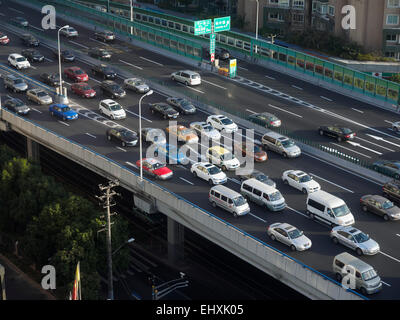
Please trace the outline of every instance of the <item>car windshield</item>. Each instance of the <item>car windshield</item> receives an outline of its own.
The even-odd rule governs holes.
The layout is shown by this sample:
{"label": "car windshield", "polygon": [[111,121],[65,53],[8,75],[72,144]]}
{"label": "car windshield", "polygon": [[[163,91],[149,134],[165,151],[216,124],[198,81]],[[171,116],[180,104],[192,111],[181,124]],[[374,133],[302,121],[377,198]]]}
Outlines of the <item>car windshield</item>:
{"label": "car windshield", "polygon": [[68,51],[63,51],[62,54],[65,55],[70,55],[72,54]]}
{"label": "car windshield", "polygon": [[165,165],[161,163],[156,163],[152,165],[153,170],[154,170],[164,167]]}
{"label": "car windshield", "polygon": [[289,139],[287,140],[281,141],[283,147],[287,147],[285,148],[291,147],[295,145],[293,141]]}
{"label": "car windshield", "polygon": [[218,167],[214,166],[212,167],[207,169],[210,175],[214,175],[220,173],[221,171]]}
{"label": "car windshield", "polygon": [[227,118],[223,118],[222,120],[221,118],[221,122],[225,125],[233,124],[232,120],[231,120]]}
{"label": "car windshield", "polygon": [[238,197],[233,199],[233,201],[236,207],[238,207],[246,204],[246,201],[243,196],[238,196]]}
{"label": "car windshield", "polygon": [[47,93],[43,91],[39,91],[37,94],[38,97],[43,97],[47,96]]}
{"label": "car windshield", "polygon": [[83,74],[85,73],[80,69],[76,70],[73,72],[78,75]]}
{"label": "car windshield", "polygon": [[110,67],[104,67],[103,70],[105,72],[112,73],[115,71]]}
{"label": "car windshield", "polygon": [[377,277],[378,276],[375,270],[373,269],[371,269],[367,271],[363,273],[362,272],[362,276],[363,280],[367,281]]}
{"label": "car windshield", "polygon": [[192,130],[188,129],[185,129],[181,131],[181,134],[186,135],[192,134],[193,133]]}
{"label": "car windshield", "polygon": [[204,126],[203,127],[203,131],[208,132],[212,131],[213,130],[212,126],[208,125]]}
{"label": "car windshield", "polygon": [[62,108],[62,110],[63,112],[67,112],[71,110],[71,108],[69,107],[66,107]]}
{"label": "car windshield", "polygon": [[100,53],[102,56],[109,55],[108,51],[102,51],[104,50],[100,51]]}
{"label": "car windshield", "polygon": [[69,33],[70,32],[74,32],[75,30],[75,29],[71,27],[67,29]]}
{"label": "car windshield", "polygon": [[146,84],[142,81],[138,81],[134,82],[135,85],[140,86]]}
{"label": "car windshield", "polygon": [[295,239],[301,237],[303,234],[303,232],[297,229],[291,231],[289,231],[288,234],[290,238],[291,239]]}
{"label": "car windshield", "polygon": [[311,176],[307,175],[305,175],[299,178],[301,184],[302,183],[308,182],[312,180]]}
{"label": "car windshield", "polygon": [[20,100],[15,100],[15,107],[21,107],[26,105]]}
{"label": "car windshield", "polygon": [[263,152],[262,151],[262,149],[258,146],[254,146],[253,151],[255,153]]}
{"label": "car windshield", "polygon": [[390,201],[385,201],[382,205],[383,209],[389,209],[393,207],[395,205]]}
{"label": "car windshield", "polygon": [[26,60],[24,57],[20,57],[15,60],[18,62],[22,62]]}
{"label": "car windshield", "polygon": [[122,130],[121,135],[128,138],[136,138],[136,136],[133,132],[125,130],[126,131],[123,131]]}
{"label": "car windshield", "polygon": [[263,182],[267,180],[268,180],[268,178],[265,174],[259,173],[261,174],[258,174],[254,177],[259,181]]}
{"label": "car windshield", "polygon": [[229,160],[234,159],[236,158],[234,154],[230,153],[226,153],[222,155],[221,156],[221,160]]}
{"label": "car windshield", "polygon": [[116,85],[112,85],[111,88],[111,89],[115,91],[120,90],[120,89],[119,85],[115,84]]}
{"label": "car windshield", "polygon": [[86,91],[91,90],[91,87],[89,86],[83,86],[81,87],[83,91]]}
{"label": "car windshield", "polygon": [[370,239],[369,235],[366,234],[362,232],[359,233],[354,235],[353,236],[357,243],[362,243],[368,241]]}
{"label": "car windshield", "polygon": [[343,205],[332,209],[334,213],[335,216],[337,217],[341,217],[346,215],[350,213],[350,212],[346,204]]}
{"label": "car windshield", "polygon": [[353,133],[351,132],[353,131],[348,128],[343,128],[342,130],[344,134],[348,134]]}
{"label": "car windshield", "polygon": [[282,198],[282,196],[280,192],[278,191],[275,192],[269,195],[271,201],[276,201]]}
{"label": "car windshield", "polygon": [[21,79],[15,79],[14,82],[14,84],[20,84],[25,82]]}
{"label": "car windshield", "polygon": [[196,79],[200,78],[200,76],[196,74],[197,75],[192,75],[191,77],[192,79]]}
{"label": "car windshield", "polygon": [[114,111],[120,110],[123,108],[118,104],[112,104],[114,105],[110,105],[111,110]]}

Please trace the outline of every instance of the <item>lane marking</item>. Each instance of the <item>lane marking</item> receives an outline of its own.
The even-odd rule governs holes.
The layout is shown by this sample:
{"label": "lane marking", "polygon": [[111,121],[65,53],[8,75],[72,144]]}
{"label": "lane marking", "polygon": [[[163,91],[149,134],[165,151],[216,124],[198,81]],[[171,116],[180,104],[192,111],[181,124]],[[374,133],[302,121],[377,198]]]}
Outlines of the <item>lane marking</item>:
{"label": "lane marking", "polygon": [[71,40],[69,40],[69,42],[82,47],[86,49],[88,49],[90,48],[86,46]]}
{"label": "lane marking", "polygon": [[266,75],[265,77],[272,80],[275,80],[275,78],[270,76],[268,76]]}
{"label": "lane marking", "polygon": [[361,155],[370,159],[371,159],[371,157],[367,155],[361,153],[352,149],[344,147],[338,144],[334,143],[331,142],[330,144],[340,147],[347,150]]}
{"label": "lane marking", "polygon": [[25,14],[25,13],[19,10],[15,9],[11,7],[8,7],[8,9],[16,12],[21,14]]}
{"label": "lane marking", "polygon": [[341,186],[332,182],[317,175],[310,172],[310,175],[314,176],[324,181],[336,186],[345,190],[351,193],[353,193],[355,192],[351,190]]}
{"label": "lane marking", "polygon": [[359,110],[355,108],[350,108],[353,109],[355,111],[363,114],[365,112],[360,110]]}
{"label": "lane marking", "polygon": [[228,89],[224,87],[209,81],[207,81],[203,79],[201,81],[215,86],[222,89],[226,90]]}
{"label": "lane marking", "polygon": [[50,62],[54,62],[54,61],[50,59],[45,57],[45,61],[46,60]]}
{"label": "lane marking", "polygon": [[120,62],[125,64],[136,68],[140,70],[142,70],[144,69],[140,67],[132,64],[123,60],[119,60]]}
{"label": "lane marking", "polygon": [[177,166],[185,170],[190,170],[184,166],[180,164]]}
{"label": "lane marking", "polygon": [[241,185],[241,182],[238,180],[234,178],[228,178],[228,180],[230,180],[235,183]]}
{"label": "lane marking", "polygon": [[395,235],[400,237],[400,234],[397,234]]}
{"label": "lane marking", "polygon": [[378,136],[376,136],[369,134],[365,134],[370,137],[371,137],[376,140],[381,141],[383,141],[387,143],[395,146],[400,147],[400,145],[398,144],[396,144],[387,140],[384,139]]}
{"label": "lane marking", "polygon": [[103,45],[107,45],[108,47],[108,44],[104,42],[102,42],[100,41],[89,37],[90,40],[97,42]]}
{"label": "lane marking", "polygon": [[364,146],[358,143],[350,141],[347,141],[347,143],[354,146],[359,147],[361,148],[369,151],[379,155],[381,155],[383,154],[379,152],[370,148]]}
{"label": "lane marking", "polygon": [[356,135],[356,139],[358,139],[374,145],[387,150],[393,152],[395,152],[395,150],[387,148],[388,147],[384,147],[380,145],[369,141],[365,139],[361,138],[357,136]]}
{"label": "lane marking", "polygon": [[393,257],[381,251],[378,252],[393,260],[400,263],[400,260]]}
{"label": "lane marking", "polygon": [[243,67],[238,66],[239,69],[244,69],[242,70],[248,71],[248,69]]}
{"label": "lane marking", "polygon": [[35,108],[31,107],[31,109],[41,114],[42,112],[38,110]]}
{"label": "lane marking", "polygon": [[294,88],[295,88],[299,90],[304,90],[302,88],[295,85],[290,85]]}
{"label": "lane marking", "polygon": [[128,151],[122,148],[117,146],[116,148],[124,152],[126,152]]}
{"label": "lane marking", "polygon": [[179,82],[178,83],[178,84],[187,88],[198,92],[204,94],[204,92],[200,90],[190,87],[192,86],[187,86]]}
{"label": "lane marking", "polygon": [[179,177],[180,179],[192,185],[193,185],[195,184],[181,177]]}
{"label": "lane marking", "polygon": [[102,82],[98,80],[92,77],[92,78],[89,79],[92,80],[100,84]]}
{"label": "lane marking", "polygon": [[96,136],[89,133],[87,133],[85,134],[93,138],[98,138]]}
{"label": "lane marking", "polygon": [[251,110],[247,109],[245,110],[253,114],[255,114],[257,113]]}
{"label": "lane marking", "polygon": [[140,58],[147,61],[155,64],[161,66],[165,66],[162,64],[154,61],[141,56],[140,57]]}
{"label": "lane marking", "polygon": [[321,98],[331,102],[334,101],[329,98],[322,96],[320,96]]}
{"label": "lane marking", "polygon": [[309,218],[309,216],[299,211],[288,206],[285,207],[292,211],[303,216],[307,218]]}
{"label": "lane marking", "polygon": [[303,118],[303,116],[297,114],[286,110],[270,104],[267,105],[269,106],[276,109],[280,110],[284,112],[286,112],[295,116],[300,117],[298,118]]}
{"label": "lane marking", "polygon": [[64,125],[69,126],[70,126],[70,125],[60,120],[57,120],[58,122]]}
{"label": "lane marking", "polygon": [[0,12],[0,16],[5,16],[5,14],[1,13]]}
{"label": "lane marking", "polygon": [[391,285],[381,280],[381,282],[387,286],[391,287]]}
{"label": "lane marking", "polygon": [[35,27],[37,26],[30,25],[30,27],[31,27],[42,32],[43,32],[45,31],[41,28]]}
{"label": "lane marking", "polygon": [[[139,119],[139,115],[129,110],[125,109],[125,111],[138,117]],[[141,118],[151,123],[152,123],[152,121],[142,116]]]}
{"label": "lane marking", "polygon": [[37,69],[37,68],[31,65],[30,68],[31,68],[35,70]]}
{"label": "lane marking", "polygon": [[387,120],[383,120],[386,122],[392,125],[394,122],[393,122]]}
{"label": "lane marking", "polygon": [[133,164],[130,162],[126,161],[125,163],[136,168],[136,169],[140,169],[135,165],[137,164]]}
{"label": "lane marking", "polygon": [[250,211],[248,214],[257,219],[263,221],[261,222],[267,223],[267,221],[261,218],[256,215],[252,214]]}

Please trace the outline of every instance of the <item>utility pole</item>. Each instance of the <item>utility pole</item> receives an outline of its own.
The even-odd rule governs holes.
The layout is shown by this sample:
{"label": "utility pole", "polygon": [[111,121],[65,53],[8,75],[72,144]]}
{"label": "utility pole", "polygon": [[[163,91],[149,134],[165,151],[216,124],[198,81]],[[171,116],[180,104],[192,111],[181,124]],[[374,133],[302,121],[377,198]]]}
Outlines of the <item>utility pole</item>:
{"label": "utility pole", "polygon": [[163,283],[157,286],[155,284],[155,279],[154,275],[153,275],[148,278],[150,283],[151,283],[152,289],[152,300],[158,300],[160,299],[171,292],[179,288],[187,287],[190,281],[186,280],[186,275],[182,272],[180,272],[180,278]]}
{"label": "utility pole", "polygon": [[115,215],[115,212],[111,214],[110,208],[116,204],[113,200],[113,196],[121,196],[111,189],[119,185],[118,179],[113,181],[109,181],[108,185],[99,185],[99,188],[102,193],[101,197],[100,195],[95,197],[100,200],[101,204],[103,204],[103,208],[107,209],[107,224],[106,228],[99,231],[107,231],[107,250],[108,272],[108,300],[114,300],[113,283],[112,260],[112,254],[111,231],[111,215]]}

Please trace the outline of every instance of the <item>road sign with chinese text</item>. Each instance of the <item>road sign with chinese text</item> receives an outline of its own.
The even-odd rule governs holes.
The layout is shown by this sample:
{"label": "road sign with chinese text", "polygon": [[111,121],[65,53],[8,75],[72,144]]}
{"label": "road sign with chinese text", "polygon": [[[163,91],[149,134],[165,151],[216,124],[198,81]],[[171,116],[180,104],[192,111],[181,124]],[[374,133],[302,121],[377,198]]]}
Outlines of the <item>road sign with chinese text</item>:
{"label": "road sign with chinese text", "polygon": [[214,32],[217,32],[226,31],[230,30],[231,18],[230,16],[226,16],[228,17],[215,18],[214,21]]}
{"label": "road sign with chinese text", "polygon": [[208,20],[203,20],[195,21],[194,26],[194,34],[196,35],[200,35],[207,34],[211,33],[212,25],[212,20],[210,19],[206,19]]}
{"label": "road sign with chinese text", "polygon": [[210,34],[210,53],[215,53],[215,45],[216,41],[215,43],[216,35],[214,34]]}

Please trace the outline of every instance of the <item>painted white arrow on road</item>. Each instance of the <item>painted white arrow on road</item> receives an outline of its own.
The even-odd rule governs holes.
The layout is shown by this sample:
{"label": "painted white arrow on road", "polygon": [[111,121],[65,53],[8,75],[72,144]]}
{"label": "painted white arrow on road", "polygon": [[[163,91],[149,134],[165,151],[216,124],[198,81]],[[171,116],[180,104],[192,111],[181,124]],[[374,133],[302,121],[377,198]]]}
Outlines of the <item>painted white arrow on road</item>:
{"label": "painted white arrow on road", "polygon": [[351,144],[351,145],[359,147],[364,149],[375,153],[379,155],[381,155],[383,154],[374,150],[361,145],[360,143],[356,143],[351,141],[347,141],[347,143]]}
{"label": "painted white arrow on road", "polygon": [[383,141],[389,144],[394,145],[398,147],[400,147],[400,145],[386,140],[381,137],[372,135],[371,134],[367,134],[365,135],[369,136],[374,139],[379,141]]}

